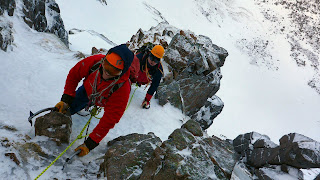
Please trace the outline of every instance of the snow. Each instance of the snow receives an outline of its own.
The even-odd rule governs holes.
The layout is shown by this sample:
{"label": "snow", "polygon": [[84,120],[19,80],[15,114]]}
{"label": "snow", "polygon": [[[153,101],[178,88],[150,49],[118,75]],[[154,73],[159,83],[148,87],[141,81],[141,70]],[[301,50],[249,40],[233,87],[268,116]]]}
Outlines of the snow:
{"label": "snow", "polygon": [[[14,41],[12,51],[4,52],[0,50],[0,59],[2,63],[0,67],[0,127],[7,125],[15,127],[18,131],[13,133],[0,128],[0,140],[6,138],[10,141],[23,142],[24,135],[30,136],[33,142],[46,143],[47,137],[34,137],[34,130],[27,120],[30,111],[37,111],[44,108],[53,106],[60,101],[66,77],[70,68],[79,61],[74,56],[77,50],[90,55],[92,46],[108,49],[113,46],[112,42],[116,44],[126,43],[140,28],[146,31],[165,19],[170,24],[176,27],[210,37],[213,43],[226,49],[229,53],[225,63],[221,70],[222,74],[221,87],[217,94],[224,103],[224,109],[207,131],[210,135],[225,136],[232,139],[240,134],[253,131],[268,135],[273,142],[277,142],[283,135],[294,132],[300,133],[319,142],[320,138],[319,130],[320,122],[316,117],[320,117],[320,96],[306,84],[314,74],[306,68],[299,68],[291,58],[289,53],[290,46],[282,35],[263,34],[270,28],[268,22],[261,22],[262,16],[252,2],[248,0],[241,1],[216,1],[204,10],[202,4],[210,1],[175,0],[177,1],[138,0],[134,1],[128,0],[109,1],[107,6],[93,0],[55,0],[59,5],[64,23],[67,31],[75,28],[83,31],[69,36],[70,50],[54,35],[46,33],[39,33],[30,29],[18,16],[6,17],[12,22]],[[141,109],[140,105],[147,91],[144,87],[139,87],[135,93],[131,103],[121,120],[108,134],[97,148],[85,157],[76,159],[67,167],[76,171],[61,171],[63,160],[59,161],[40,177],[43,179],[63,179],[67,177],[73,179],[83,179],[96,178],[91,176],[89,172],[96,172],[99,166],[98,158],[104,155],[106,143],[114,138],[132,133],[141,133],[146,134],[151,131],[163,141],[167,139],[174,129],[179,128],[188,118],[179,110],[168,104],[162,107],[155,98],[151,98],[151,106],[149,110]],[[0,159],[0,164],[6,164],[0,169],[1,179],[33,179],[39,175],[54,158],[44,161],[30,159],[27,165],[18,167],[14,162],[3,155]],[[252,65],[252,59],[239,48],[237,40],[254,38],[256,36],[261,36],[273,39],[273,48],[268,47],[265,52],[273,55],[272,59],[266,59],[265,64],[256,58],[258,65]],[[89,118],[73,115],[73,122],[71,140],[75,139]],[[50,145],[44,145],[43,150],[56,157],[66,146],[53,150]],[[314,170],[314,174],[304,170],[305,179],[313,179],[320,170]],[[63,157],[68,157],[76,146],[83,142],[79,139]],[[84,177],[78,177],[79,172],[84,167],[88,168],[89,173]],[[15,152],[15,148],[7,149],[0,145],[0,153]],[[111,41],[104,41],[95,33],[100,33]],[[98,123],[98,119],[93,119],[90,130]],[[17,0],[17,7],[21,9],[22,0]],[[204,12],[215,13],[204,17]],[[219,8],[216,12],[214,6]]]}

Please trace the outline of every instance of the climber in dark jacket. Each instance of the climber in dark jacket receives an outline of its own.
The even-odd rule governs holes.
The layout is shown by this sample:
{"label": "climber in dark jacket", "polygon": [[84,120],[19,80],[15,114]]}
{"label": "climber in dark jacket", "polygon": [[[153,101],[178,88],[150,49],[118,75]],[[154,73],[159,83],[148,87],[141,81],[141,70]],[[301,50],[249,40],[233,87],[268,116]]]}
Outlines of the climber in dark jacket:
{"label": "climber in dark jacket", "polygon": [[160,60],[163,58],[165,52],[163,47],[161,45],[157,45],[153,47],[151,51],[141,52],[135,54],[133,62],[130,70],[131,72],[130,76],[130,80],[134,83],[137,83],[139,86],[151,83],[151,85],[147,92],[147,93],[143,102],[142,103],[142,108],[149,109],[150,107],[150,101],[154,93],[157,89],[163,76],[163,68]]}

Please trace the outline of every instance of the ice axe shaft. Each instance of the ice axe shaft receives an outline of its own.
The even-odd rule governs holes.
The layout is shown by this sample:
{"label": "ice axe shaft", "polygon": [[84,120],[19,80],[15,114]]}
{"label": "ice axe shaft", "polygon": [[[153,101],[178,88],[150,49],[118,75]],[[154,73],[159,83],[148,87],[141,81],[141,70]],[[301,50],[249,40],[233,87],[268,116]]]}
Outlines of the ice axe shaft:
{"label": "ice axe shaft", "polygon": [[30,110],[30,116],[29,116],[28,120],[30,123],[32,127],[32,119],[39,114],[43,112],[51,110],[49,111],[53,111],[57,109],[56,107],[50,107],[48,108],[47,108],[40,110],[35,113],[32,113]]}
{"label": "ice axe shaft", "polygon": [[81,149],[80,149],[76,151],[70,156],[70,157],[66,159],[66,161],[63,166],[62,171],[64,169],[67,164],[73,157],[81,152]]}

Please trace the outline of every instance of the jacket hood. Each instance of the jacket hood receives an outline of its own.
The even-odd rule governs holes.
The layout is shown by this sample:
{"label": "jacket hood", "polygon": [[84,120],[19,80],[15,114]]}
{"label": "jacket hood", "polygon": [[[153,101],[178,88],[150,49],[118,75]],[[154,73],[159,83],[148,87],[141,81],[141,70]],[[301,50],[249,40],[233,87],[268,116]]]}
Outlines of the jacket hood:
{"label": "jacket hood", "polygon": [[121,76],[126,73],[131,65],[131,64],[133,60],[134,56],[133,52],[129,49],[127,48],[126,44],[123,44],[116,46],[110,49],[108,52],[109,53],[113,52],[119,55],[124,62],[124,69],[122,70],[122,74],[119,76]]}

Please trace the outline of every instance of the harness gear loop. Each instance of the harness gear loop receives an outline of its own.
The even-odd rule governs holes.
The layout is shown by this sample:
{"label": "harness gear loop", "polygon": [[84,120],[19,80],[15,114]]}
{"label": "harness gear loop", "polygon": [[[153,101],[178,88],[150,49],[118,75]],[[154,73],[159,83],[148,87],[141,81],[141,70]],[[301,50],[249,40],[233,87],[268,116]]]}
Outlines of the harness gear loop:
{"label": "harness gear loop", "polygon": [[106,88],[99,92],[97,90],[97,81],[99,73],[96,73],[96,76],[93,84],[90,84],[92,88],[92,92],[90,96],[89,97],[89,101],[87,107],[84,109],[88,110],[90,106],[94,105],[95,104],[96,104],[98,97],[99,99],[98,101],[100,104],[103,98],[102,94],[108,89],[110,88],[110,90],[108,96],[109,97],[112,90],[117,81],[120,79],[120,76],[116,79],[110,84]]}

